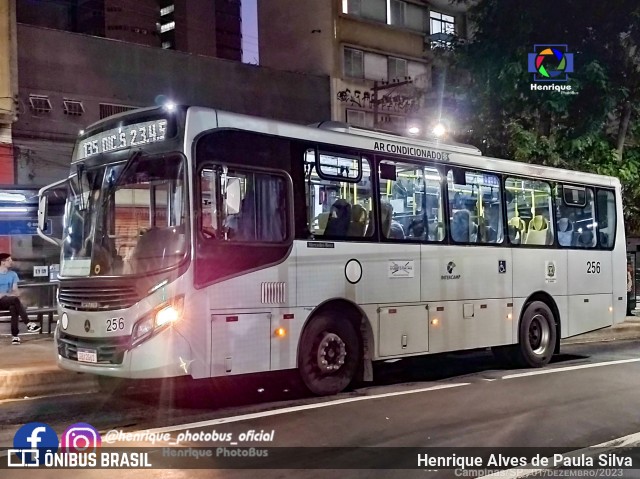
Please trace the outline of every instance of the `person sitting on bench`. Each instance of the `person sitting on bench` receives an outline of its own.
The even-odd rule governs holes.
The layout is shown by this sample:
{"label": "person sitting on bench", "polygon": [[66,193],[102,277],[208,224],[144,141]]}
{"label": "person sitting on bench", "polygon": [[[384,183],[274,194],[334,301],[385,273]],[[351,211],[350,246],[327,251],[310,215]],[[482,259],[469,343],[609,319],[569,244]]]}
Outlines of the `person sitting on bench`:
{"label": "person sitting on bench", "polygon": [[30,322],[26,311],[19,298],[18,279],[18,275],[13,271],[8,270],[12,265],[13,261],[10,254],[6,253],[0,253],[0,309],[5,309],[9,310],[11,317],[11,323],[12,345],[20,345],[19,330],[19,318],[25,323],[29,332],[39,332],[41,328],[36,322]]}

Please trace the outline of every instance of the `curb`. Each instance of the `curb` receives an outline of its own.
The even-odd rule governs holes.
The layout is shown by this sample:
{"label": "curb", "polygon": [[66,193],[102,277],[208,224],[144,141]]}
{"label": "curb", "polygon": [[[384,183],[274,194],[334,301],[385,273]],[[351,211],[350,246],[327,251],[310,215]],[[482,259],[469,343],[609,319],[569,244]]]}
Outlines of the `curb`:
{"label": "curb", "polygon": [[57,368],[45,367],[43,368],[25,368],[18,371],[12,371],[5,374],[0,374],[0,400],[28,398],[67,393],[94,392],[98,390],[97,380],[94,376],[82,373],[75,373],[61,370]]}

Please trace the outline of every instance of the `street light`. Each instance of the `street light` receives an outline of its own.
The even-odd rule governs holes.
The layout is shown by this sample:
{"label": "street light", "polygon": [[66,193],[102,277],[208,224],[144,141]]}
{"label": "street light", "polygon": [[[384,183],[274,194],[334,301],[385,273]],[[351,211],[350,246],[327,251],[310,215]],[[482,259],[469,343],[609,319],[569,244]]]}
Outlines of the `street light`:
{"label": "street light", "polygon": [[407,132],[411,135],[415,136],[419,134],[421,130],[417,125],[413,125],[408,128]]}
{"label": "street light", "polygon": [[447,131],[445,126],[441,123],[439,123],[434,126],[432,132],[437,138],[441,138],[445,135]]}

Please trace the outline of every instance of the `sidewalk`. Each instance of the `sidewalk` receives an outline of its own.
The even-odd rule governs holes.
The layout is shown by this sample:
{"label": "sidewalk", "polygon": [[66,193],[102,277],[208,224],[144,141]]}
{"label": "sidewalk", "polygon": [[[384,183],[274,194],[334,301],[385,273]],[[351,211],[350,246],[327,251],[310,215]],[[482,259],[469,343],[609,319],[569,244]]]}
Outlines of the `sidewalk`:
{"label": "sidewalk", "polygon": [[[63,371],[57,367],[55,349],[52,334],[21,334],[22,345],[10,345],[11,336],[0,336],[0,400],[79,392],[91,392],[99,390],[95,376],[86,374]],[[615,326],[563,340],[562,344],[575,344],[589,342],[597,342],[640,338],[640,317],[627,317],[626,321]]]}
{"label": "sidewalk", "polygon": [[33,397],[55,394],[94,391],[98,389],[97,382],[94,376],[61,370],[57,367],[53,335],[33,333],[20,335],[23,344],[17,345],[12,345],[10,335],[0,337],[0,400]]}

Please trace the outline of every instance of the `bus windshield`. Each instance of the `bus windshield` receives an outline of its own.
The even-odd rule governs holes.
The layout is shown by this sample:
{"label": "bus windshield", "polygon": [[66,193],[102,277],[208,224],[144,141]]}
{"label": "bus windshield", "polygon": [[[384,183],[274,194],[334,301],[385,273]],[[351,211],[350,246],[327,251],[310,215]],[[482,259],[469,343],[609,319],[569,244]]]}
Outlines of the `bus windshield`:
{"label": "bus windshield", "polygon": [[145,274],[175,266],[186,255],[188,239],[187,231],[188,217],[185,182],[185,162],[181,155],[147,156],[136,152],[128,161],[104,165],[89,169],[78,168],[78,172],[70,181],[64,224],[64,238],[61,267],[61,276],[115,276]]}

